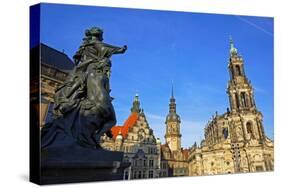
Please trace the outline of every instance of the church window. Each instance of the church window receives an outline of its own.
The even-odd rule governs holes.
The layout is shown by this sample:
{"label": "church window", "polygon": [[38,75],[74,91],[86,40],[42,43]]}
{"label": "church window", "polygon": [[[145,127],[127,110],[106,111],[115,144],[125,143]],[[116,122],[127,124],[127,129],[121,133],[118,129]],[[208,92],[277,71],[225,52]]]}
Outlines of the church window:
{"label": "church window", "polygon": [[247,122],[246,126],[247,132],[248,134],[252,134],[253,133],[252,130],[252,123],[251,122]]}
{"label": "church window", "polygon": [[236,65],[235,67],[237,75],[240,76],[242,75],[242,73],[239,65]]}
{"label": "church window", "polygon": [[226,140],[228,137],[228,128],[223,128],[223,135]]}
{"label": "church window", "polygon": [[241,92],[241,102],[243,107],[246,107],[247,106],[246,93],[245,92]]}

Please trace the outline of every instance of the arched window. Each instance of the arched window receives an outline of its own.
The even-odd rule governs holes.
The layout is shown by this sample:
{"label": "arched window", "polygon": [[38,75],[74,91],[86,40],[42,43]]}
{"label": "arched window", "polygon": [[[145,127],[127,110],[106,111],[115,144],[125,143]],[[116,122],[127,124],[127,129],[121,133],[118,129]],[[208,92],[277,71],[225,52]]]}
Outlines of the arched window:
{"label": "arched window", "polygon": [[241,102],[243,107],[247,107],[246,93],[245,92],[241,92]]}
{"label": "arched window", "polygon": [[226,139],[228,138],[228,128],[225,127],[225,129],[224,127],[222,132],[225,140]]}
{"label": "arched window", "polygon": [[242,74],[241,69],[239,65],[236,65],[235,68],[237,75],[241,76]]}
{"label": "arched window", "polygon": [[249,120],[249,122],[247,122],[246,126],[247,132],[248,134],[252,134],[253,133],[252,128],[252,124]]}

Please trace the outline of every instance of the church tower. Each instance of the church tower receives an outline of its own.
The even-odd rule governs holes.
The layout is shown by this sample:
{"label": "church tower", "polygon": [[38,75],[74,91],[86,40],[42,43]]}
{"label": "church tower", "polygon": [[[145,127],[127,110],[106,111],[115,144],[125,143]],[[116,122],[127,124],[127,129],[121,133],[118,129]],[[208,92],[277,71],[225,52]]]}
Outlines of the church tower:
{"label": "church tower", "polygon": [[228,83],[227,93],[228,93],[230,105],[230,113],[234,115],[236,114],[240,117],[242,125],[242,129],[244,133],[244,140],[256,139],[261,141],[265,139],[264,131],[262,123],[262,114],[257,110],[255,101],[254,96],[253,88],[251,84],[246,75],[244,67],[244,61],[242,57],[238,54],[238,50],[234,46],[232,39],[230,39],[230,55],[228,67],[230,75],[230,79]]}
{"label": "church tower", "polygon": [[228,87],[228,92],[230,104],[231,111],[233,112],[254,111],[256,110],[255,102],[254,100],[253,89],[251,85],[249,80],[247,79],[244,68],[244,62],[243,58],[239,55],[238,56],[238,51],[234,46],[232,39],[230,39],[230,54],[229,63],[228,67],[230,75],[230,79]]}
{"label": "church tower", "polygon": [[171,95],[169,107],[169,113],[166,118],[165,125],[166,123],[166,129],[165,140],[169,147],[171,151],[179,151],[181,148],[181,142],[180,125],[181,121],[179,116],[176,112],[176,104],[173,92],[173,85]]}
{"label": "church tower", "polygon": [[131,109],[131,112],[134,113],[140,113],[141,111],[140,107],[140,103],[138,94],[136,94],[133,101],[133,105]]}

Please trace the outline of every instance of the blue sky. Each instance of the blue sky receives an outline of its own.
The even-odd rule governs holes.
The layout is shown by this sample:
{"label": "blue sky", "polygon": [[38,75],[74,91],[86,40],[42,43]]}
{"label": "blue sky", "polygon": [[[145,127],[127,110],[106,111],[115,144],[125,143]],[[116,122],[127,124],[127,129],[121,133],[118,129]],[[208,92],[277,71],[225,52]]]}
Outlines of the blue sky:
{"label": "blue sky", "polygon": [[243,56],[245,63],[245,71],[255,90],[255,97],[257,106],[264,116],[264,125],[266,134],[273,139],[273,127],[274,123],[273,102],[273,18],[190,13],[184,12],[160,11],[82,6],[43,4],[41,11],[41,42],[64,52],[70,57],[72,57],[82,41],[85,29],[95,26],[103,28],[104,32],[104,42],[120,46],[127,45],[128,49],[124,55],[115,55],[112,59],[113,65],[111,79],[112,96],[116,99],[113,101],[117,117],[118,125],[122,125],[129,115],[134,95],[138,93],[150,126],[154,130],[154,134],[164,142],[165,126],[165,118],[168,112],[168,105],[171,92],[171,85],[173,80],[178,113],[182,120],[181,127],[183,147],[188,147],[204,138],[204,128],[207,122],[216,111],[220,114],[224,113],[229,105],[226,90],[229,75],[227,67],[229,54],[229,38],[231,34],[238,52]]}

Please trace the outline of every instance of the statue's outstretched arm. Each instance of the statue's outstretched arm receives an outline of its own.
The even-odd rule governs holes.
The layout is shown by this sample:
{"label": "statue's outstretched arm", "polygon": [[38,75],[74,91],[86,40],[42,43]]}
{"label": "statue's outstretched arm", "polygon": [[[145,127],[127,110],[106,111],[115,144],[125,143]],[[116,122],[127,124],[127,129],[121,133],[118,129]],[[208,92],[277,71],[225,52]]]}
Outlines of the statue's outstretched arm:
{"label": "statue's outstretched arm", "polygon": [[127,50],[127,46],[125,44],[123,47],[119,47],[104,43],[104,46],[111,49],[112,53],[110,54],[122,54]]}

